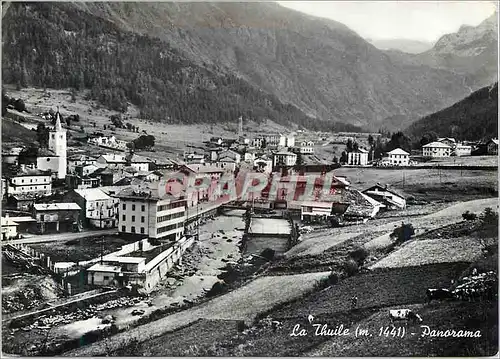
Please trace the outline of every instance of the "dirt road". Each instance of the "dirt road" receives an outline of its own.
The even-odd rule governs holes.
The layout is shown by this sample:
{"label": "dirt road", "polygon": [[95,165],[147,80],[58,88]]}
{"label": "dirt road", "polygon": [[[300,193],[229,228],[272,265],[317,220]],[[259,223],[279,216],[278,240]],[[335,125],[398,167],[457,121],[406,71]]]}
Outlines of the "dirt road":
{"label": "dirt road", "polygon": [[115,228],[113,229],[97,230],[80,232],[74,233],[73,232],[67,233],[54,234],[38,235],[29,235],[29,237],[23,239],[4,241],[3,244],[29,244],[49,242],[60,241],[66,241],[75,239],[95,237],[105,235],[111,235],[117,233],[117,229]]}

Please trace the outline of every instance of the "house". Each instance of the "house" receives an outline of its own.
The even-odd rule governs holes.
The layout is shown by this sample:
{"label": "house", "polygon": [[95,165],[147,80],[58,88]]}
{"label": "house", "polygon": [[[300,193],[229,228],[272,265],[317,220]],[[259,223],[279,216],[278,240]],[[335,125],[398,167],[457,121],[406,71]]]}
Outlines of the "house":
{"label": "house", "polygon": [[422,148],[422,153],[423,157],[441,158],[450,156],[452,152],[452,148],[448,145],[444,143],[436,141],[425,145]]}
{"label": "house", "polygon": [[220,161],[223,159],[230,159],[234,160],[235,163],[239,163],[241,160],[241,155],[237,152],[230,149],[228,149],[219,153],[218,158],[219,162]]}
{"label": "house", "polygon": [[19,156],[23,149],[22,147],[13,147],[15,148],[11,148],[4,151],[2,151],[2,163],[17,164],[19,160]]}
{"label": "house", "polygon": [[236,160],[233,158],[226,156],[223,157],[218,160],[218,161],[217,165],[222,169],[229,170],[227,171],[235,172],[237,164]]}
{"label": "house", "polygon": [[117,140],[115,136],[106,136],[99,135],[95,136],[91,136],[88,140],[88,143],[91,144],[101,147],[114,149],[124,151],[127,149],[127,144],[125,141]]}
{"label": "house", "polygon": [[5,217],[1,217],[1,226],[2,240],[6,240],[13,239],[17,237],[18,237],[18,233],[17,229],[19,225],[17,222],[15,222],[7,213]]}
{"label": "house", "polygon": [[400,148],[398,148],[388,152],[388,161],[390,165],[395,166],[408,166],[409,164],[409,153]]}
{"label": "house", "polygon": [[211,143],[214,143],[218,145],[222,145],[223,141],[223,138],[219,137],[211,137],[210,140]]}
{"label": "house", "polygon": [[118,205],[119,199],[109,196],[100,188],[87,188],[85,189],[76,189],[69,193],[66,197],[69,201],[77,203],[81,207],[80,216],[80,220],[84,227],[105,228],[114,228],[117,224]]}
{"label": "house", "polygon": [[358,148],[357,150],[352,150],[354,151],[347,152],[347,165],[355,165],[366,166],[368,163],[368,151],[362,148]]}
{"label": "house", "polygon": [[333,206],[333,202],[311,201],[305,201],[301,203],[301,222],[306,223],[315,222],[329,219],[333,215],[332,210]]}
{"label": "house", "polygon": [[264,138],[262,137],[255,137],[250,140],[250,145],[251,147],[262,148],[265,142]]}
{"label": "house", "polygon": [[271,173],[272,171],[273,161],[269,158],[266,156],[261,156],[257,158],[253,161],[253,163],[254,169],[258,172],[267,173]]}
{"label": "house", "polygon": [[7,204],[9,208],[14,208],[20,211],[30,211],[34,203],[39,199],[43,198],[44,194],[31,192],[25,193],[19,193],[8,196],[7,200]]}
{"label": "house", "polygon": [[274,166],[293,166],[296,164],[297,160],[297,155],[294,153],[286,151],[279,151],[281,152],[274,153]]}
{"label": "house", "polygon": [[79,165],[75,166],[74,170],[74,174],[75,173],[80,176],[87,176],[92,174],[100,168],[102,168],[94,164],[82,164],[84,165]]}
{"label": "house", "polygon": [[43,171],[36,169],[23,168],[8,178],[7,187],[7,193],[10,195],[25,193],[37,193],[50,194],[52,191],[52,180],[50,171]]}
{"label": "house", "polygon": [[34,204],[33,209],[33,217],[36,219],[39,232],[43,234],[48,231],[54,231],[58,232],[65,231],[72,231],[79,227],[81,228],[80,218],[81,207],[75,203],[40,203],[38,204]]}
{"label": "house", "polygon": [[301,141],[298,146],[292,147],[292,151],[296,153],[305,154],[313,154],[314,152],[314,142],[312,141]]}
{"label": "house", "polygon": [[95,165],[97,161],[96,162],[96,158],[86,155],[81,154],[79,155],[74,155],[69,157],[68,160],[68,173],[73,173],[75,170],[76,166]]}
{"label": "house", "polygon": [[96,188],[101,185],[101,181],[100,177],[95,176],[83,176],[76,174],[66,175],[66,185],[68,189],[75,189]]}
{"label": "house", "polygon": [[456,142],[455,138],[438,138],[437,141],[438,142],[445,144],[451,147],[451,148],[455,147],[456,143]]}
{"label": "house", "polygon": [[158,283],[166,278],[169,270],[177,263],[181,262],[183,253],[194,243],[194,238],[188,238],[184,237],[175,242],[162,243],[159,245],[152,245],[148,239],[144,239],[140,241],[130,244],[135,248],[137,243],[139,248],[133,252],[128,251],[122,254],[116,252],[103,256],[102,260],[87,269],[87,283],[90,285],[103,286],[101,285],[121,287],[125,286],[134,288],[141,293],[150,293]]}
{"label": "house", "polygon": [[470,156],[472,152],[472,146],[460,143],[455,146],[453,153],[456,156]]}
{"label": "house", "polygon": [[280,145],[283,145],[281,146],[291,148],[295,147],[295,138],[294,136],[290,134],[291,135],[281,136],[282,137],[280,138],[284,140],[280,140]]}
{"label": "house", "polygon": [[361,192],[364,194],[385,205],[385,208],[390,209],[395,209],[397,208],[402,209],[406,208],[406,202],[405,197],[398,193],[392,190],[389,190],[387,186],[383,186],[379,184],[371,187]]}
{"label": "house", "polygon": [[189,164],[200,164],[205,162],[205,158],[204,154],[198,154],[194,152],[195,153],[186,153],[184,156],[184,160]]}
{"label": "house", "polygon": [[275,147],[280,145],[280,143],[282,136],[283,135],[275,133],[273,134],[269,134],[265,136],[264,137],[266,145],[267,146]]}
{"label": "house", "polygon": [[253,151],[246,151],[244,154],[244,158],[243,160],[244,162],[253,163],[255,159],[256,155],[257,154]]}
{"label": "house", "polygon": [[186,219],[186,200],[177,198],[172,195],[167,193],[160,195],[157,187],[152,186],[150,187],[133,187],[125,189],[116,195],[119,200],[120,215],[118,225],[119,233],[124,234],[139,235],[146,236],[150,238],[172,240],[178,240],[184,235],[184,223]]}
{"label": "house", "polygon": [[125,158],[126,162],[126,166],[130,166],[134,168],[138,171],[145,172],[149,171],[149,168],[150,160],[142,156],[137,155],[133,153],[129,153]]}
{"label": "house", "polygon": [[96,162],[107,166],[108,168],[113,169],[121,168],[125,167],[126,163],[125,155],[119,154],[105,154],[97,158]]}
{"label": "house", "polygon": [[491,139],[486,143],[487,153],[489,155],[497,155],[498,153],[498,139]]}

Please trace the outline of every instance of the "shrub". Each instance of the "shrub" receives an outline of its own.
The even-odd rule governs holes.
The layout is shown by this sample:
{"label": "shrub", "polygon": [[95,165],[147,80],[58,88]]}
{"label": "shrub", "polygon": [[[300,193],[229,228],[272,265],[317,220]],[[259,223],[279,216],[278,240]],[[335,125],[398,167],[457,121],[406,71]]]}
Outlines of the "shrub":
{"label": "shrub", "polygon": [[477,216],[475,213],[471,213],[471,212],[467,210],[467,211],[462,214],[462,218],[467,221],[471,221],[476,220]]}
{"label": "shrub", "polygon": [[328,278],[331,285],[334,285],[338,283],[340,278],[339,274],[336,272],[334,272],[332,271],[329,276]]}
{"label": "shrub", "polygon": [[369,254],[368,250],[363,247],[359,246],[349,253],[349,257],[353,259],[358,265],[358,266],[362,266],[364,263]]}
{"label": "shrub", "polygon": [[269,261],[273,260],[273,259],[275,256],[275,251],[273,249],[267,248],[263,250],[260,255],[262,257]]}
{"label": "shrub", "polygon": [[416,233],[412,224],[408,224],[402,223],[403,224],[399,227],[395,228],[393,232],[390,236],[392,238],[396,238],[396,242],[398,243],[402,243],[407,241],[411,239],[411,237]]}
{"label": "shrub", "polygon": [[489,225],[497,225],[498,223],[498,213],[494,211],[493,212],[493,208],[487,207],[480,216],[480,219],[484,224]]}
{"label": "shrub", "polygon": [[349,259],[343,263],[343,267],[342,265],[344,271],[348,277],[352,276],[358,273],[359,269],[358,265],[353,259]]}

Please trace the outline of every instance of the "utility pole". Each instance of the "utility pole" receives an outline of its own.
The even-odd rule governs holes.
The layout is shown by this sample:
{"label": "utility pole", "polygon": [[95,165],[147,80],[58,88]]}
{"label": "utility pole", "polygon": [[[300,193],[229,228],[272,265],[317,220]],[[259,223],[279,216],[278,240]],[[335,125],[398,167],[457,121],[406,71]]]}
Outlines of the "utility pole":
{"label": "utility pole", "polygon": [[[103,253],[104,241],[104,237],[101,237],[101,264],[103,264]],[[102,210],[103,204],[101,204],[100,209],[100,229],[102,229]]]}
{"label": "utility pole", "polygon": [[403,189],[405,185],[405,174],[404,169],[402,173],[403,177]]}

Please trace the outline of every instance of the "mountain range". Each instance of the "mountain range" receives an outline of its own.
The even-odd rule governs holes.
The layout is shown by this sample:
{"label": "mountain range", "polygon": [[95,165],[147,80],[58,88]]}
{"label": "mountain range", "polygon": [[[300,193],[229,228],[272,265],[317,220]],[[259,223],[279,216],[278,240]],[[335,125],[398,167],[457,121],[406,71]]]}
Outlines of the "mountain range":
{"label": "mountain range", "polygon": [[411,54],[416,54],[424,52],[431,49],[433,46],[433,42],[429,42],[409,39],[368,39],[366,40],[376,47],[381,50],[393,50]]}
{"label": "mountain range", "polygon": [[405,132],[417,139],[428,133],[434,132],[441,137],[453,137],[459,140],[483,140],[493,138],[498,138],[498,83],[496,83],[476,91],[462,100],[447,108],[425,117],[413,123]]}
{"label": "mountain range", "polygon": [[[341,23],[300,13],[273,3],[223,3],[207,2],[189,3],[76,2],[72,3],[13,3],[3,21],[3,60],[4,81],[57,87],[68,86],[90,88],[92,96],[108,106],[119,108],[128,100],[143,109],[145,115],[158,120],[188,122],[224,120],[233,121],[240,115],[258,118],[264,117],[308,125],[329,122],[350,124],[373,130],[406,128],[412,121],[450,105],[479,88],[494,81],[496,77],[496,46],[491,28],[496,26],[496,17],[475,28],[463,28],[456,34],[445,35],[430,50],[417,54],[380,50]],[[49,80],[49,70],[64,78],[57,81]],[[175,71],[166,70],[163,58],[168,58]],[[219,114],[214,105],[229,109]],[[188,110],[194,102],[198,110],[194,113]],[[85,47],[74,43],[73,38],[85,43]],[[55,43],[58,39],[65,42],[65,47]],[[68,82],[65,76],[80,77]],[[46,64],[45,76],[39,75]],[[36,31],[22,31],[36,26]],[[68,63],[64,70],[56,67]],[[20,37],[24,46],[18,48]],[[172,101],[183,103],[176,107]],[[135,76],[132,81],[125,76]]]}

